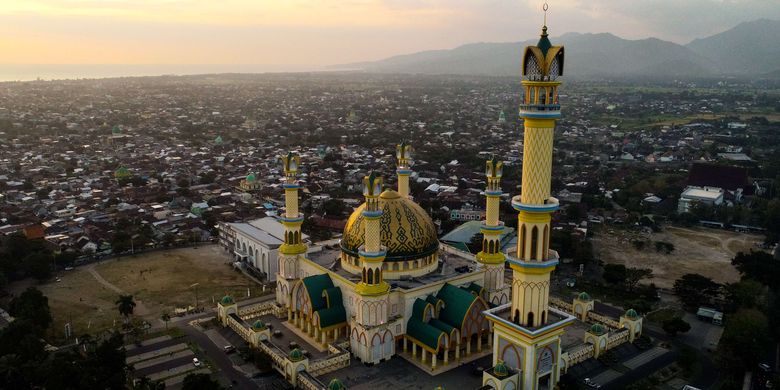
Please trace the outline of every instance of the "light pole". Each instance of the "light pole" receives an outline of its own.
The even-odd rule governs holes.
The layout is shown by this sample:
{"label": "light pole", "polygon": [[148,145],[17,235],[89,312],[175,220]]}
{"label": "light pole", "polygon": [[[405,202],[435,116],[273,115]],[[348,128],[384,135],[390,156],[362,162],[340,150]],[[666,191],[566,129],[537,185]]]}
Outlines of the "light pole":
{"label": "light pole", "polygon": [[195,309],[197,312],[198,306],[198,291],[197,287],[199,286],[199,283],[195,283],[191,285],[190,284],[190,288],[194,288],[195,292]]}

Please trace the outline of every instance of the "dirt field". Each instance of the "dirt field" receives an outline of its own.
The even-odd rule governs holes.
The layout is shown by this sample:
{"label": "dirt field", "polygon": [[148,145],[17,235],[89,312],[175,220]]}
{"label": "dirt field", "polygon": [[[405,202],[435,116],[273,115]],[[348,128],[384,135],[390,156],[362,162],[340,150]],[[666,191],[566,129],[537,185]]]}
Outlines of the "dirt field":
{"label": "dirt field", "polygon": [[[601,233],[594,238],[594,248],[598,257],[607,263],[624,264],[629,267],[651,268],[654,273],[653,281],[659,288],[672,288],[675,280],[687,273],[698,273],[721,283],[733,282],[739,280],[739,274],[731,264],[731,260],[739,251],[759,250],[754,244],[763,240],[762,236],[715,229],[666,227],[663,232],[646,235],[616,230],[612,233]],[[672,243],[676,249],[670,254],[656,252],[654,245],[655,240]],[[640,252],[630,242],[636,239],[648,240],[647,246]]]}
{"label": "dirt field", "polygon": [[114,302],[120,293],[132,294],[137,303],[135,314],[157,325],[163,312],[167,310],[173,317],[175,309],[195,305],[195,288],[189,287],[198,282],[197,290],[199,305],[208,307],[227,293],[239,299],[247,296],[247,288],[251,289],[252,297],[260,294],[262,288],[226,263],[228,258],[217,245],[199,247],[149,253],[82,267],[64,273],[60,281],[37,287],[48,297],[54,320],[54,337],[61,337],[65,323],[71,321],[75,334],[99,331],[122,323]]}

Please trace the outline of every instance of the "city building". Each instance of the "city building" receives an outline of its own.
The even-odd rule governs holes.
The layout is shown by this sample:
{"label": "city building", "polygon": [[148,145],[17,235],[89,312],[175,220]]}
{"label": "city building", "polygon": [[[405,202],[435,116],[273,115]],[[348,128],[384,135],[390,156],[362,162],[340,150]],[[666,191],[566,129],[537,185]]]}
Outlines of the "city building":
{"label": "city building", "polygon": [[698,203],[709,206],[717,206],[722,204],[724,199],[724,191],[722,188],[714,187],[708,187],[688,186],[681,194],[678,204],[678,212],[683,213],[690,212],[694,204]]}

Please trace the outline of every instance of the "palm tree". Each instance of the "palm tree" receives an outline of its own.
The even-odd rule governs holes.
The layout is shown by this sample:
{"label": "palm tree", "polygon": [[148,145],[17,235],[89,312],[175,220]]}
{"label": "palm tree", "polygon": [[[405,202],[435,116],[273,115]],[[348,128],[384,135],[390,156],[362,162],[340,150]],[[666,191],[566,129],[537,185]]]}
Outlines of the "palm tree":
{"label": "palm tree", "polygon": [[164,312],[161,317],[161,321],[162,319],[165,323],[166,331],[168,328],[168,322],[169,322],[171,318],[168,312]]}
{"label": "palm tree", "polygon": [[136,303],[133,299],[133,295],[119,295],[119,299],[115,303],[119,312],[125,319],[125,323],[128,323],[129,317],[133,314]]}

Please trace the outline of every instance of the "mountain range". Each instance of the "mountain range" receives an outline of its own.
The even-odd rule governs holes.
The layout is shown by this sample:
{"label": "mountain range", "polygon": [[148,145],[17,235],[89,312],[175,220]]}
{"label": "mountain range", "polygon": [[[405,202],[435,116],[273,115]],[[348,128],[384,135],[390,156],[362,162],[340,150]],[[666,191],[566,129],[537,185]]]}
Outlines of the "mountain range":
{"label": "mountain range", "polygon": [[[588,34],[570,33],[551,38],[554,45],[564,45],[566,50],[566,75],[585,78],[594,77],[687,77],[738,76],[768,78],[780,78],[780,45],[775,44],[780,34],[780,21],[760,19],[750,22],[742,23],[729,30],[682,45],[654,38],[631,40],[621,38],[609,33]],[[432,50],[390,57],[382,60],[339,65],[331,68],[346,69],[359,69],[371,72],[396,73],[491,75],[495,76],[517,75],[521,65],[521,57],[524,47],[536,43],[538,38],[522,42],[466,44],[450,50]]]}

